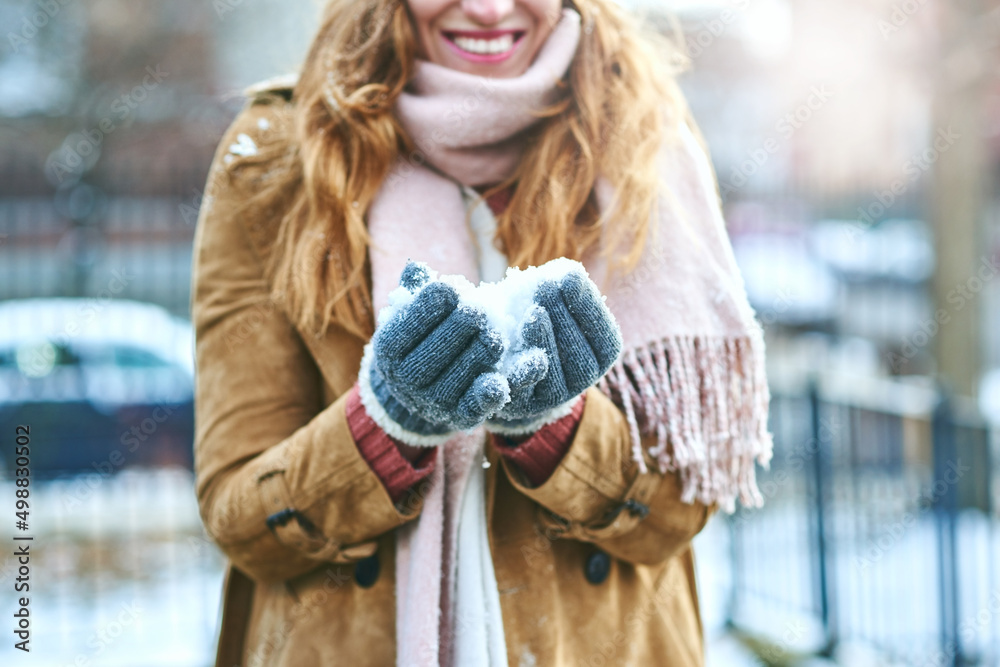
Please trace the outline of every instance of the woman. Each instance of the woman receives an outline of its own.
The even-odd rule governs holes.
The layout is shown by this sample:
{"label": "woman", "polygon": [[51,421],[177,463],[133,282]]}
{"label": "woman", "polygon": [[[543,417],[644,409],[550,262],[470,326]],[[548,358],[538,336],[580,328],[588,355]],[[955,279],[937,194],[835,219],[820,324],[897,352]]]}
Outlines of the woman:
{"label": "woman", "polygon": [[[221,143],[211,172],[196,238],[193,314],[197,335],[197,490],[205,526],[230,560],[217,665],[696,665],[704,658],[690,541],[717,507],[760,504],[753,466],[770,458],[762,341],[726,238],[710,166],[660,54],[610,0],[330,0],[298,80],[259,85]],[[583,261],[530,294],[531,322],[506,339],[437,274],[462,275],[472,283],[501,280],[507,266],[529,267],[563,257]],[[538,365],[499,363],[515,354]]]}

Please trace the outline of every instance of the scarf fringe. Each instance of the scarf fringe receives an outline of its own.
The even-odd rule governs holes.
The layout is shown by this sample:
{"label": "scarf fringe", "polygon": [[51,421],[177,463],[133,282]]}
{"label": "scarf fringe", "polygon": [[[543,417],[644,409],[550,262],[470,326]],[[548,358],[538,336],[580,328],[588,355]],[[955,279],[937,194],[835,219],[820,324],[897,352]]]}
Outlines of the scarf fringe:
{"label": "scarf fringe", "polygon": [[750,335],[729,337],[678,336],[627,349],[597,387],[622,407],[630,428],[633,457],[642,473],[649,472],[642,449],[641,436],[655,436],[655,442],[646,450],[661,472],[679,472],[683,502],[718,503],[723,510],[733,514],[737,497],[747,507],[761,507],[764,500],[756,484],[755,464],[769,466],[773,445],[767,422],[770,395],[766,379],[763,340],[759,330]]}

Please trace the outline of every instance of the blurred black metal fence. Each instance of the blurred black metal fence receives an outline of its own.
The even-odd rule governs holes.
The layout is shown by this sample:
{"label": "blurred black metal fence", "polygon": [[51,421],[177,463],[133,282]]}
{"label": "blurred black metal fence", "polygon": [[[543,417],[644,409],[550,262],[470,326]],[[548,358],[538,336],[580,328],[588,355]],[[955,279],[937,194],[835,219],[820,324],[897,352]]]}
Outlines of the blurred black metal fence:
{"label": "blurred black metal fence", "polygon": [[770,470],[759,479],[767,502],[761,511],[742,511],[730,518],[734,583],[727,616],[731,627],[769,636],[770,664],[784,664],[787,655],[802,651],[830,656],[847,644],[864,644],[897,664],[925,666],[1000,665],[1000,601],[998,512],[997,433],[968,405],[936,387],[893,380],[816,376],[789,385],[774,377],[771,424],[775,439],[775,456]]}

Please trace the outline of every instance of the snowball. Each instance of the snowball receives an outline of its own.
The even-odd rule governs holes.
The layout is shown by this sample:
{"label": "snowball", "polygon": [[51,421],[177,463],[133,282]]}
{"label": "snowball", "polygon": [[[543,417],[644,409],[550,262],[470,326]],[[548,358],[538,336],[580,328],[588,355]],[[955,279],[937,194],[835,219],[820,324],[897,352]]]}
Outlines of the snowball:
{"label": "snowball", "polygon": [[[485,314],[490,326],[500,338],[504,351],[503,355],[496,368],[501,372],[508,371],[523,346],[519,331],[536,313],[534,298],[538,286],[545,281],[559,281],[568,274],[575,271],[588,275],[583,265],[576,261],[564,258],[558,258],[538,267],[530,267],[524,270],[509,267],[503,280],[496,282],[482,282],[477,286],[461,275],[440,275],[428,267],[429,282],[439,281],[451,286],[459,295],[459,307],[473,308]],[[399,287],[388,294],[388,304],[380,310],[377,319],[379,326],[387,322],[411,303],[420,291],[412,292],[403,287]]]}
{"label": "snowball", "polygon": [[520,336],[521,328],[533,318],[535,311],[535,295],[540,284],[546,281],[560,281],[569,273],[576,271],[588,275],[582,264],[576,261],[560,257],[538,267],[530,267],[524,270],[509,267],[503,280],[491,283],[481,283],[476,291],[476,296],[491,325],[499,331],[503,340],[505,352],[499,366],[508,371],[516,352],[524,346]]}

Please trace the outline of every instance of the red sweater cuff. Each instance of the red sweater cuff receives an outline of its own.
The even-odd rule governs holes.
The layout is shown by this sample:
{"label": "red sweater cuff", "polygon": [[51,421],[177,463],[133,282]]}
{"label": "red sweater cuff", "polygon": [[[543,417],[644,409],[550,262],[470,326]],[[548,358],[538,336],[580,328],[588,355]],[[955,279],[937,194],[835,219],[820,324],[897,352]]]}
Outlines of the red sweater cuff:
{"label": "red sweater cuff", "polygon": [[358,385],[354,385],[348,396],[346,404],[347,421],[352,435],[362,456],[382,482],[393,502],[397,503],[408,489],[431,473],[436,461],[438,447],[430,448],[413,463],[408,460],[400,453],[396,441],[383,430],[368,414],[361,401]]}
{"label": "red sweater cuff", "polygon": [[499,454],[509,461],[516,464],[524,473],[530,483],[537,487],[546,481],[554,471],[571,445],[584,410],[586,400],[585,395],[574,405],[572,412],[564,417],[540,429],[529,438],[518,444],[494,433],[493,442]]}

